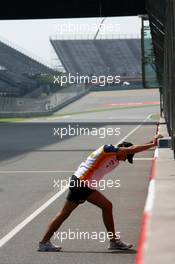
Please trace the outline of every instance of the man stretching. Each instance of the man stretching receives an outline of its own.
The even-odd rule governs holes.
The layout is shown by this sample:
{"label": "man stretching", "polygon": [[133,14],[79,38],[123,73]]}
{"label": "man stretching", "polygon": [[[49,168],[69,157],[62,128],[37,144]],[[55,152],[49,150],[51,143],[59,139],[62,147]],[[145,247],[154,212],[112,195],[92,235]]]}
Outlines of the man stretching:
{"label": "man stretching", "polygon": [[62,209],[50,223],[46,232],[43,238],[39,243],[38,251],[59,251],[61,247],[53,245],[50,241],[51,238],[65,220],[69,217],[71,213],[78,205],[87,201],[95,205],[101,209],[102,213],[103,221],[108,233],[112,234],[109,245],[108,249],[113,250],[127,250],[131,248],[132,244],[127,243],[123,242],[115,236],[115,231],[114,222],[112,210],[112,203],[102,194],[98,190],[94,189],[93,185],[94,181],[99,182],[106,174],[110,172],[114,169],[119,165],[120,161],[128,160],[129,163],[133,163],[133,157],[135,153],[141,152],[151,148],[157,146],[157,142],[159,138],[162,138],[162,135],[156,134],[151,142],[141,145],[134,145],[129,142],[124,142],[116,146],[112,145],[104,145],[99,148],[90,154],[84,162],[82,162],[74,173],[71,179],[66,201]]}

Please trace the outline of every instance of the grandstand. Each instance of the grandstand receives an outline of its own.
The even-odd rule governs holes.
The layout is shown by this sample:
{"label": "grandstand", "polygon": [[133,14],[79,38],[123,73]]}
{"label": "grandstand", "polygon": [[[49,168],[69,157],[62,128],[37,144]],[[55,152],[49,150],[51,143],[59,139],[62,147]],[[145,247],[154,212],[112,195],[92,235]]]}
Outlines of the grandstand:
{"label": "grandstand", "polygon": [[39,74],[53,74],[54,72],[54,70],[35,60],[17,50],[16,49],[9,46],[1,41],[0,42],[0,62],[2,66],[3,66],[7,69],[13,72],[16,72],[20,74],[34,75]]}
{"label": "grandstand", "polygon": [[35,116],[49,114],[63,106],[79,98],[88,92],[88,89],[81,85],[80,86],[76,85],[69,86],[69,85],[62,87],[58,84],[54,84],[53,79],[54,74],[55,76],[60,74],[54,70],[35,60],[4,43],[0,41],[0,117]]}
{"label": "grandstand", "polygon": [[[32,93],[35,90],[41,91],[46,90],[46,85],[49,91],[50,88],[45,78],[41,80],[40,76],[53,76],[56,72],[52,69],[47,66],[28,56],[22,53],[16,49],[12,47],[1,41],[0,42],[0,96],[13,96],[17,97],[21,96],[25,96]],[[36,93],[39,97],[39,92]]]}
{"label": "grandstand", "polygon": [[[102,86],[94,85],[90,86],[86,84],[84,88],[78,88],[78,82],[71,86],[65,85],[63,90],[59,85],[53,84],[53,75],[60,74],[41,63],[0,41],[0,112],[1,116],[10,115],[31,116],[35,114],[41,115],[45,113],[49,113],[78,98],[86,94],[89,90],[102,89]],[[51,40],[51,43],[60,59],[67,72],[72,74],[104,76],[110,75],[114,76],[121,75],[122,85],[126,81],[132,81],[133,85],[138,84],[139,88],[142,82],[141,73],[141,47],[139,39],[104,39],[86,40]],[[111,89],[116,89],[115,85],[111,84]],[[22,101],[19,100],[21,97]]]}
{"label": "grandstand", "polygon": [[72,74],[78,73],[82,75],[94,75],[98,76],[103,75],[109,75],[116,76],[114,75],[127,76],[141,78],[142,73],[141,66],[141,43],[140,39],[92,39],[84,40],[86,39],[78,40],[61,40],[51,39],[50,41],[63,65],[66,71]]}
{"label": "grandstand", "polygon": [[[0,97],[3,96],[19,96],[20,94],[20,88],[16,87],[15,87],[12,85],[0,79]],[[0,73],[1,75],[1,70]]]}
{"label": "grandstand", "polygon": [[7,70],[0,70],[0,81],[4,83],[0,87],[1,87],[0,91],[6,93],[6,95],[11,96],[18,96],[26,94],[28,92],[32,91],[32,90],[37,88],[37,82],[24,76],[17,73],[11,72]]}

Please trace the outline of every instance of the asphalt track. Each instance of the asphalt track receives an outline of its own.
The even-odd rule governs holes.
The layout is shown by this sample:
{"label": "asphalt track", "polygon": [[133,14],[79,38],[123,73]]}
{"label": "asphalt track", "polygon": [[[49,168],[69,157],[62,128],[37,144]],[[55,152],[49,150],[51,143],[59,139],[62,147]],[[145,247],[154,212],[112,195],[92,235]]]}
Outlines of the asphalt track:
{"label": "asphalt track", "polygon": [[[156,130],[156,125],[147,122],[151,114],[158,114],[160,105],[151,104],[134,107],[128,106],[122,109],[116,108],[111,110],[109,104],[121,102],[155,102],[159,100],[158,92],[154,90],[138,91],[92,93],[66,107],[50,118],[35,119],[27,123],[10,124],[0,123],[0,129],[1,133],[0,140],[0,225],[0,264],[19,264],[60,263],[70,264],[79,263],[112,263],[127,264],[134,263],[138,242],[143,210],[146,198],[153,154],[153,149],[136,155],[134,165],[124,162],[114,171],[108,175],[105,179],[120,179],[120,188],[112,187],[100,191],[113,202],[116,231],[120,232],[122,240],[134,243],[134,249],[126,252],[111,252],[107,251],[108,242],[102,235],[105,230],[101,217],[101,211],[87,202],[77,208],[58,231],[65,232],[71,231],[77,234],[82,231],[89,232],[90,236],[95,231],[99,239],[65,239],[61,244],[63,248],[62,252],[56,253],[43,253],[37,252],[38,242],[41,238],[47,226],[48,222],[61,208],[65,199],[66,191],[61,193],[56,183],[61,179],[68,179],[79,164],[89,153],[100,145],[107,143],[116,143],[124,138],[136,144],[150,141]],[[99,129],[101,127],[120,128],[120,135],[101,138],[97,136],[76,136],[70,137],[66,136],[62,139],[53,133],[54,129],[65,126],[64,122],[78,122],[78,126],[85,126],[91,129],[95,126]],[[57,197],[39,213],[39,208],[53,197]],[[121,125],[117,121],[127,121]],[[57,236],[53,242],[58,243]],[[146,121],[140,124],[135,121]],[[135,124],[127,123],[134,120]],[[100,120],[99,125],[94,122]]]}

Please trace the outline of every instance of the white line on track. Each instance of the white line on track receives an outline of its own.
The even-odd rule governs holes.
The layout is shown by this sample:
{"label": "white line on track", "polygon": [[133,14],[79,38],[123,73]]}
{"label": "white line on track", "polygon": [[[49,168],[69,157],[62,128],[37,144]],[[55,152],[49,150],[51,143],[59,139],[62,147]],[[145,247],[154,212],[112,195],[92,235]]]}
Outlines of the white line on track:
{"label": "white line on track", "polygon": [[[117,145],[123,142],[124,141],[130,136],[143,125],[141,124],[137,126],[132,130],[124,137],[115,145]],[[150,113],[144,120],[143,123],[147,121],[150,117]]]}
{"label": "white line on track", "polygon": [[146,158],[134,158],[134,160],[141,161],[149,160],[153,160],[153,158],[148,158],[144,157]]}
{"label": "white line on track", "polygon": [[46,202],[30,215],[14,228],[6,235],[0,240],[0,248],[5,244],[12,238],[21,230],[29,223],[35,218],[42,212],[57,199],[68,189],[68,185],[60,191],[58,192],[53,196]]}
{"label": "white line on track", "polygon": [[54,120],[68,118],[72,116],[68,115],[64,115],[66,116],[62,116],[50,117],[46,119],[48,120]]}
{"label": "white line on track", "polygon": [[[47,201],[31,214],[15,227],[7,234],[2,238],[0,240],[0,248],[4,245],[18,233],[28,224],[34,219],[49,206],[56,200],[68,189],[68,184],[65,188],[58,192]],[[125,140],[143,125],[141,124],[140,124],[131,131],[123,138],[116,144],[118,144]],[[149,117],[149,116],[143,121],[144,123]],[[39,171],[42,172],[43,174],[43,171]],[[4,171],[3,173],[5,173]],[[19,174],[19,171],[18,172]],[[24,174],[24,171],[23,172]]]}

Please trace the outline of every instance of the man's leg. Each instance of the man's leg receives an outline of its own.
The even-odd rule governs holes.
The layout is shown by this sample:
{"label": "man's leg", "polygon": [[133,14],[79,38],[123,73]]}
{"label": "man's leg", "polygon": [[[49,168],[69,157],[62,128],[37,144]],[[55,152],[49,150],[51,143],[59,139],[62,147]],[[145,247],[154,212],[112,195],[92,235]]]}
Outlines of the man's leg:
{"label": "man's leg", "polygon": [[112,203],[104,196],[99,192],[98,191],[94,191],[87,199],[87,201],[97,206],[102,209],[102,211],[103,221],[108,232],[112,232],[113,236],[113,239],[112,237],[111,241],[115,241],[116,237],[115,234],[115,230],[113,217],[112,208]]}
{"label": "man's leg", "polygon": [[54,232],[56,232],[61,225],[68,217],[71,213],[71,212],[79,205],[70,201],[66,201],[62,209],[50,223],[48,227],[48,229],[45,234],[41,242],[45,242],[49,241],[52,236],[53,236]]}

